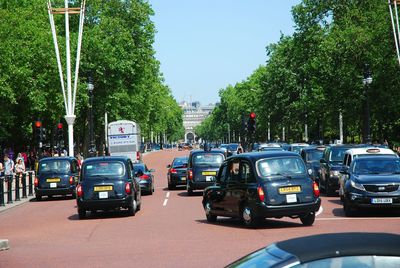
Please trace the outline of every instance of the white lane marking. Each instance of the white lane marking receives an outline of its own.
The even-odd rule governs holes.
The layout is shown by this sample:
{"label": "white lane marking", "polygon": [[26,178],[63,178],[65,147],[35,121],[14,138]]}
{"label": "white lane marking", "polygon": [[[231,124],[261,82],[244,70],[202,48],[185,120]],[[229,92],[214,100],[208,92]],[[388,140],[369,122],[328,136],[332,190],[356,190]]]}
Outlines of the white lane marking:
{"label": "white lane marking", "polygon": [[376,218],[368,217],[362,217],[358,218],[352,217],[328,217],[326,218],[317,218],[316,220],[326,221],[333,220],[384,220],[389,219],[396,220],[400,220],[400,218],[398,217],[380,217]]}
{"label": "white lane marking", "polygon": [[323,211],[323,207],[321,205],[319,209],[316,213],[316,216],[320,215]]}
{"label": "white lane marking", "polygon": [[168,199],[165,199],[163,205],[165,207],[167,205]]}
{"label": "white lane marking", "polygon": [[167,192],[166,197],[167,198],[169,198],[170,194],[170,192]]}

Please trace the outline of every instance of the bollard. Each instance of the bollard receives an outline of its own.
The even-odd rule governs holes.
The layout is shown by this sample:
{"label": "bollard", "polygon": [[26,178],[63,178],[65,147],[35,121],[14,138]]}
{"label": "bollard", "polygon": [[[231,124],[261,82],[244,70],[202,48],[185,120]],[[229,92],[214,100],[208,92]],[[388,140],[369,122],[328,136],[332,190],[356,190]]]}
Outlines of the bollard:
{"label": "bollard", "polygon": [[9,204],[13,203],[12,198],[12,181],[13,177],[9,175],[6,176],[7,186],[7,204]]}
{"label": "bollard", "polygon": [[15,176],[15,201],[20,201],[20,176],[21,175],[17,174]]}
{"label": "bollard", "polygon": [[29,172],[28,177],[29,178],[28,185],[28,193],[29,191],[28,195],[30,196],[33,196],[33,173],[31,172]]}
{"label": "bollard", "polygon": [[25,172],[22,176],[22,198],[27,198],[27,193],[26,186],[27,188],[26,181],[26,174]]}
{"label": "bollard", "polygon": [[4,195],[4,177],[0,177],[0,206],[5,206]]}

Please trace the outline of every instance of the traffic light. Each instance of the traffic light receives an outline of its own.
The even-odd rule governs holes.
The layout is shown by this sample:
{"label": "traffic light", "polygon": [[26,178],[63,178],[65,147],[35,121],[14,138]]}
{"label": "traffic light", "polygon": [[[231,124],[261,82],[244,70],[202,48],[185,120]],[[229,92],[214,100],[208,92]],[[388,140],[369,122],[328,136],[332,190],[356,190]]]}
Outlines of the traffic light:
{"label": "traffic light", "polygon": [[42,126],[42,122],[40,121],[35,121],[34,124],[34,128],[35,140],[38,142],[42,141],[41,140],[41,136],[42,136],[41,132]]}
{"label": "traffic light", "polygon": [[61,143],[64,137],[63,134],[63,125],[62,123],[58,123],[57,126],[57,138],[58,144],[62,144]]}
{"label": "traffic light", "polygon": [[247,125],[247,129],[249,133],[253,133],[256,129],[256,114],[253,112],[251,112],[249,116],[248,122]]}
{"label": "traffic light", "polygon": [[46,140],[46,129],[42,127],[40,129],[40,141],[42,142]]}

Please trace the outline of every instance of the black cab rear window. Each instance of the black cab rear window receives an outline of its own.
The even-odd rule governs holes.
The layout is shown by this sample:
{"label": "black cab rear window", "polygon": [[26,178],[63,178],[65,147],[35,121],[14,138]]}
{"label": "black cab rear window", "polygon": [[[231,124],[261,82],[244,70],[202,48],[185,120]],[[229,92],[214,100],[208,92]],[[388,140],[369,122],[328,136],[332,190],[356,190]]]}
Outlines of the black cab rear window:
{"label": "black cab rear window", "polygon": [[193,164],[198,165],[217,165],[217,166],[221,165],[224,160],[224,156],[222,154],[210,153],[206,153],[202,154],[197,154],[193,156]]}
{"label": "black cab rear window", "polygon": [[41,173],[66,173],[70,172],[70,162],[67,160],[52,160],[50,161],[44,161],[39,164],[38,172]]}
{"label": "black cab rear window", "polygon": [[125,174],[125,167],[123,163],[116,161],[101,161],[97,162],[92,162],[85,165],[84,166],[83,171],[84,177],[95,177],[99,176],[116,177],[124,176]]}

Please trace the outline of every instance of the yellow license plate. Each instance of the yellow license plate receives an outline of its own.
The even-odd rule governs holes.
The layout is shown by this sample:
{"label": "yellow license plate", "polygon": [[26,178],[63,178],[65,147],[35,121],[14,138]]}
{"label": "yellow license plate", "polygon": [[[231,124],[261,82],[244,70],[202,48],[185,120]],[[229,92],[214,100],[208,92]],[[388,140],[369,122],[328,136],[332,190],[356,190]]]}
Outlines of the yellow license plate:
{"label": "yellow license plate", "polygon": [[291,186],[289,187],[285,187],[279,188],[279,192],[280,194],[297,193],[301,192],[301,187],[299,186]]}
{"label": "yellow license plate", "polygon": [[45,181],[49,183],[55,182],[59,182],[62,180],[59,178],[50,178]]}
{"label": "yellow license plate", "polygon": [[216,172],[214,171],[206,171],[201,173],[203,174],[201,175],[208,176],[215,176],[216,174]]}
{"label": "yellow license plate", "polygon": [[111,191],[113,190],[113,186],[95,186],[94,189],[95,192],[104,191]]}

